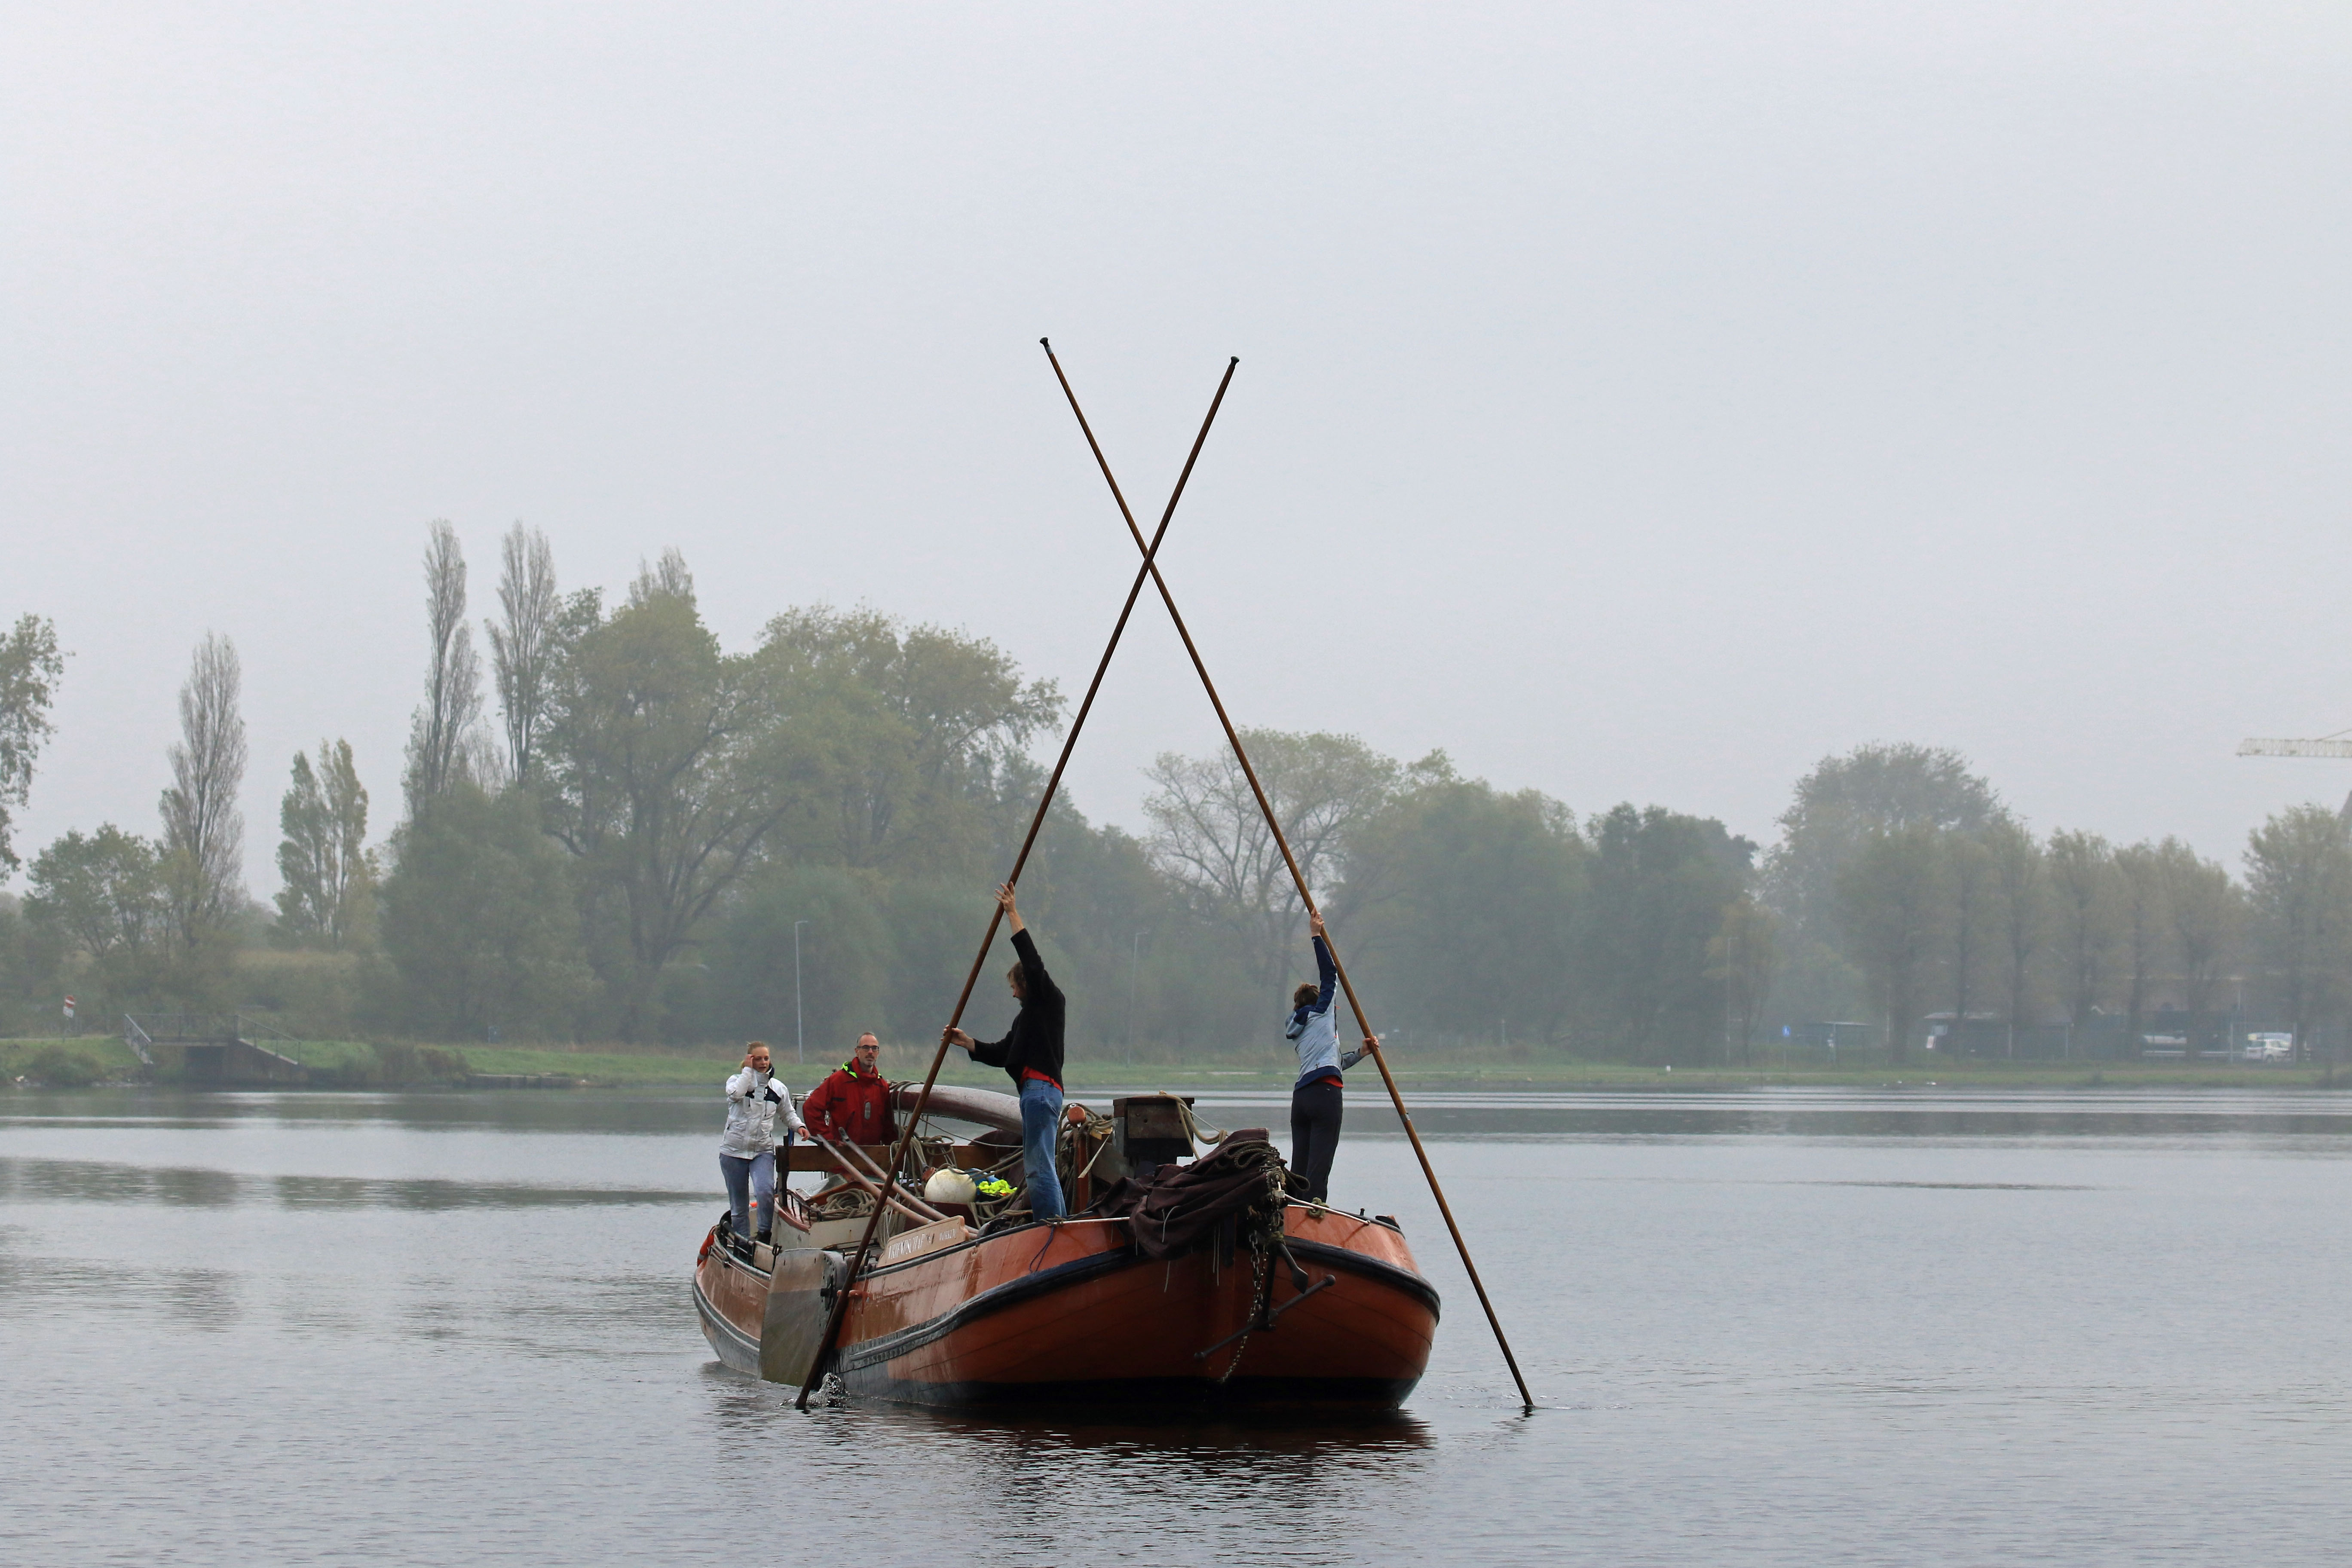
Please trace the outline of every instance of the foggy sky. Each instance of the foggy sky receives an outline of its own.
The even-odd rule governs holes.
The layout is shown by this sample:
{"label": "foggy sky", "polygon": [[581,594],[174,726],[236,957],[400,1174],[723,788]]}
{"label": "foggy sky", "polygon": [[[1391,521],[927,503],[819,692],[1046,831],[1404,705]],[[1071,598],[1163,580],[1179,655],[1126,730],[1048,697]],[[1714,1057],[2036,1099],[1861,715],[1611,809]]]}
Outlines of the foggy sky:
{"label": "foggy sky", "polygon": [[[0,17],[0,616],[51,615],[73,657],[18,847],[109,819],[151,833],[191,645],[217,629],[242,651],[254,763],[244,797],[253,889],[267,898],[289,756],[330,735],[352,741],[385,833],[424,666],[421,554],[431,519],[453,521],[473,562],[475,619],[493,611],[498,534],[518,518],[550,533],[564,584],[622,587],[641,557],[681,547],[715,627],[739,649],[786,605],[859,603],[984,633],[1076,696],[1135,561],[1034,341],[1051,333],[1139,513],[1156,514],[1228,354],[1242,367],[1164,552],[1166,571],[1241,721],[1344,731],[1594,811],[1626,799],[1705,813],[1766,841],[1795,777],[1823,754],[1882,738],[1959,747],[2035,826],[2184,837],[2235,867],[2247,828],[2286,802],[2343,798],[2352,765],[2233,758],[2242,735],[2314,735],[2352,724],[2347,278],[2352,278],[2352,11],[2235,4],[1043,7],[8,5]],[[1210,746],[1213,721],[1148,599],[1072,769],[1079,805],[1132,826],[1152,752]]]}

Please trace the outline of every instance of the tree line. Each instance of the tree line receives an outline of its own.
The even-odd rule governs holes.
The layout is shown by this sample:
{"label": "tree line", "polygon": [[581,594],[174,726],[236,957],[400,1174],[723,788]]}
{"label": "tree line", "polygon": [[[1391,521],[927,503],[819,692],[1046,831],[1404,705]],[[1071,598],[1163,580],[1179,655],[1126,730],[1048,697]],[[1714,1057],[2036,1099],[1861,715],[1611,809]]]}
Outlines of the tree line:
{"label": "tree line", "polygon": [[2173,836],[2122,845],[2084,829],[2033,834],[1957,752],[1909,745],[1871,745],[1823,762],[1800,783],[1760,878],[1760,893],[1777,923],[1788,1011],[1826,1019],[1843,1007],[1874,1023],[1895,1060],[1931,1040],[1981,1055],[2137,1058],[2153,1049],[2187,1058],[2231,1050],[2253,1026],[2293,1035],[2297,1051],[2338,1053],[2352,989],[2352,841],[2343,812],[2310,804],[2278,812],[2250,834],[2237,873]]}
{"label": "tree line", "polygon": [[[209,635],[193,654],[152,836],[111,823],[68,833],[21,862],[8,831],[28,792],[64,664],[52,626],[28,615],[0,643],[0,870],[23,872],[24,896],[0,895],[0,1028],[45,1030],[68,992],[99,1030],[141,1009],[266,1010],[295,1036],[457,1041],[808,1041],[819,1060],[866,1026],[903,1041],[934,1037],[965,981],[990,883],[1009,865],[1044,780],[1034,750],[1061,732],[1066,700],[989,638],[860,609],[787,608],[730,652],[702,620],[688,564],[674,551],[644,564],[622,595],[561,586],[546,536],[518,525],[501,539],[494,616],[475,622],[460,538],[437,522],[423,558],[427,659],[390,833],[370,838],[370,799],[345,739],[290,758],[278,811],[278,889],[266,906],[245,889],[239,797],[248,765],[236,647]],[[2311,1043],[2337,1038],[2352,993],[2352,840],[2333,811],[2294,807],[2254,830],[2237,874],[2174,839],[2119,846],[2086,831],[2032,832],[1956,752],[1875,744],[1825,760],[1799,782],[1769,851],[1705,816],[1628,803],[1582,816],[1557,799],[1463,776],[1442,751],[1402,762],[1347,735],[1250,731],[1244,742],[1381,1026],[1411,1046],[1703,1063],[1857,1026],[1895,1058],[1931,1045],[1992,1055],[2136,1054],[2153,1037],[2198,1051],[2258,1016]],[[1160,755],[1148,771],[1139,837],[1057,800],[1024,879],[1024,901],[1071,999],[1074,1045],[1144,1058],[1255,1047],[1276,1037],[1288,984],[1310,971],[1301,908],[1238,765],[1221,752]],[[979,1027],[1001,1022],[1000,952],[975,994]]]}

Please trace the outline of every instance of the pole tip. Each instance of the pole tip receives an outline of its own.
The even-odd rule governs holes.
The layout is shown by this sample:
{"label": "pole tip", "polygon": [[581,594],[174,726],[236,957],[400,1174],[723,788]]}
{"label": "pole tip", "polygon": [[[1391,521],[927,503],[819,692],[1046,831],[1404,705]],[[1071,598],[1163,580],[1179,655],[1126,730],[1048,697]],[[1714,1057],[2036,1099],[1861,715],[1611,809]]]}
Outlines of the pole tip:
{"label": "pole tip", "polygon": [[1229,366],[1237,365],[1239,362],[1238,356],[1230,356],[1229,361]]}
{"label": "pole tip", "polygon": [[1042,335],[1039,340],[1041,346],[1045,348],[1050,354],[1051,351],[1049,339]]}

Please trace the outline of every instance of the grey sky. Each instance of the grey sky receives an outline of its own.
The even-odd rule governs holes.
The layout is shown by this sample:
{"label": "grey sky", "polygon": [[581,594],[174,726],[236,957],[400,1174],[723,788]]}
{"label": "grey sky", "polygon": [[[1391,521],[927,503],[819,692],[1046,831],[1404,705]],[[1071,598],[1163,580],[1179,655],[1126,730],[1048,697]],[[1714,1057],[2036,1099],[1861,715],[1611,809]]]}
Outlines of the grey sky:
{"label": "grey sky", "polygon": [[[0,37],[0,614],[48,613],[74,654],[23,844],[110,818],[150,831],[189,648],[207,627],[234,637],[247,669],[248,864],[265,896],[288,758],[327,734],[352,739],[387,829],[424,656],[418,561],[431,518],[460,528],[488,613],[499,531],[519,518],[550,532],[565,584],[622,584],[640,556],[678,544],[731,646],[787,604],[854,601],[982,630],[1076,695],[1126,586],[1133,557],[1034,342],[1052,334],[1139,510],[1156,512],[1228,353],[1242,370],[1166,550],[1167,571],[1240,718],[1341,730],[1595,810],[1624,798],[1713,814],[1759,838],[1812,760],[1873,738],[1958,746],[2038,825],[2184,836],[2234,864],[2247,826],[2286,801],[2342,798],[2352,766],[2233,759],[2237,739],[2352,726],[2347,277],[2352,277],[2352,10],[2231,5],[978,7],[7,6]],[[1209,745],[1212,722],[1157,611],[1140,618],[1073,770],[1082,807],[1131,824],[1151,752]]]}

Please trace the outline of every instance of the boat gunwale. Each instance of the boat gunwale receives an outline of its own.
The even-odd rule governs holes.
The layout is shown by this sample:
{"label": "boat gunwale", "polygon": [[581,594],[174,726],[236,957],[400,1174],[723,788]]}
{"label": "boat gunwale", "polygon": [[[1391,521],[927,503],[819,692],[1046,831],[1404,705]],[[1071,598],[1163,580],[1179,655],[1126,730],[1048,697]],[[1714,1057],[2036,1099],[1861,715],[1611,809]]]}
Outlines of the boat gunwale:
{"label": "boat gunwale", "polygon": [[1114,1378],[1024,1384],[1002,1384],[975,1381],[940,1383],[894,1378],[860,1369],[844,1383],[850,1394],[913,1407],[961,1412],[1066,1409],[1098,1414],[1108,1403],[1123,1402],[1143,1409],[1126,1417],[1129,1422],[1187,1421],[1205,1413],[1277,1406],[1286,1411],[1396,1411],[1420,1383],[1421,1377],[1327,1379],[1241,1373],[1228,1382],[1189,1378]]}
{"label": "boat gunwale", "polygon": [[1419,1299],[1435,1320],[1442,1319],[1442,1300],[1434,1285],[1423,1275],[1388,1261],[1347,1247],[1303,1237],[1287,1237],[1288,1247],[1302,1264],[1310,1259],[1346,1268]]}
{"label": "boat gunwale", "polygon": [[[722,1243],[713,1245],[711,1251],[724,1265],[735,1268],[763,1280],[772,1280],[772,1269],[761,1269],[754,1262],[745,1258]],[[823,1249],[791,1249],[795,1250],[826,1250]],[[698,1277],[696,1287],[699,1289]]]}
{"label": "boat gunwale", "polygon": [[[1027,1230],[1047,1226],[1059,1227],[1080,1224],[1127,1224],[1125,1216],[1081,1215],[1053,1220],[1036,1220],[998,1231],[976,1232],[961,1242],[898,1261],[867,1268],[861,1280],[912,1268],[982,1244],[1023,1234]],[[1341,1211],[1324,1205],[1290,1199],[1285,1210],[1297,1209],[1356,1222],[1359,1226],[1378,1226],[1402,1237],[1402,1227],[1391,1219]],[[1332,1244],[1306,1241],[1306,1245],[1328,1247]],[[1304,1238],[1287,1237],[1294,1247],[1301,1244]],[[1424,1278],[1414,1272],[1400,1269],[1417,1279]]]}

